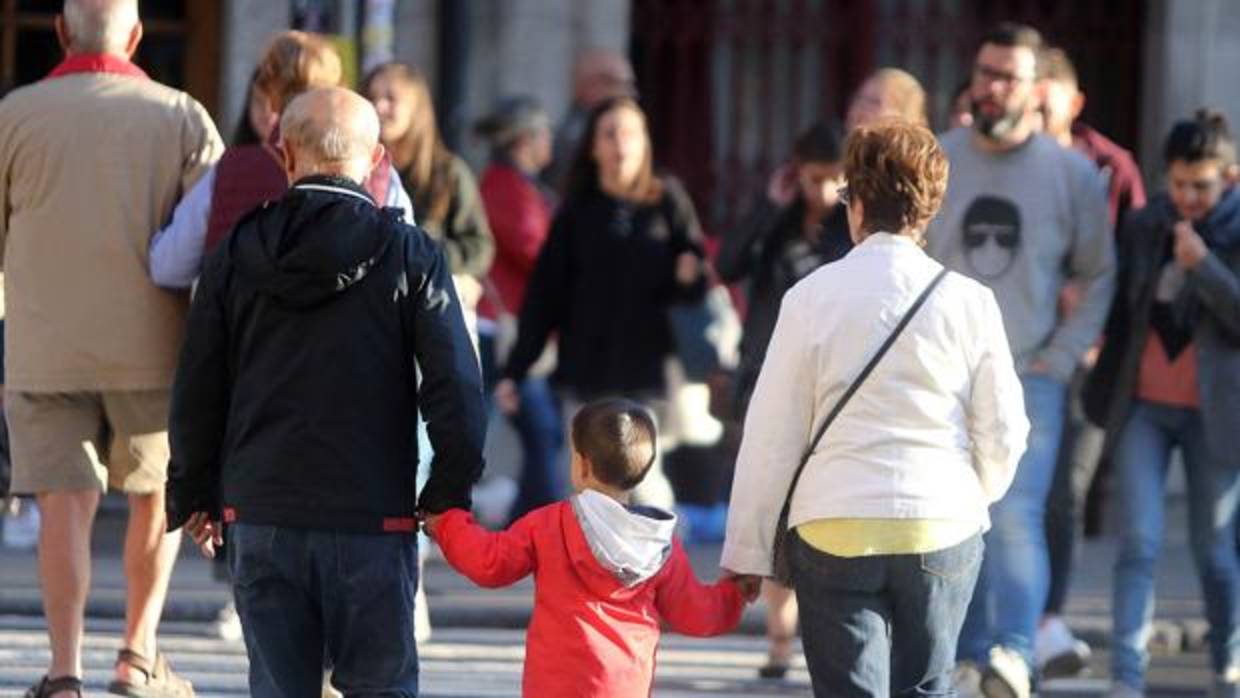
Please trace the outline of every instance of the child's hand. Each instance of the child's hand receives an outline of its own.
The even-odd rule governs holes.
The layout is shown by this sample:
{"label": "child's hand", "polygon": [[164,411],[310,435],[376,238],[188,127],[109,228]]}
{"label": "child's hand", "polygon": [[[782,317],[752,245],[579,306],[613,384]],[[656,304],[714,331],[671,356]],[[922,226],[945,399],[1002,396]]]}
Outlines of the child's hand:
{"label": "child's hand", "polygon": [[749,574],[740,574],[724,568],[724,578],[733,581],[737,586],[740,591],[742,596],[746,603],[751,603],[757,599],[760,591],[762,578],[760,576]]}

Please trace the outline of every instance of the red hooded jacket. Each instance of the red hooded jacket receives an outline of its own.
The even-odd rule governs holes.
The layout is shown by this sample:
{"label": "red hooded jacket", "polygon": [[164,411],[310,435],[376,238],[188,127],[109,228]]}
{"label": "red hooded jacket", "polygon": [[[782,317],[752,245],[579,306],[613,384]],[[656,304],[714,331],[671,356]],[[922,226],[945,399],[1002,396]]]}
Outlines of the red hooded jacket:
{"label": "red hooded jacket", "polygon": [[728,579],[708,586],[697,581],[680,542],[673,540],[671,553],[657,574],[629,588],[597,562],[570,502],[564,501],[542,507],[517,520],[507,531],[490,532],[477,525],[470,514],[460,509],[447,511],[436,523],[433,534],[449,564],[481,587],[505,587],[533,572],[535,579],[535,604],[527,636],[522,695],[533,698],[625,698],[651,695],[661,620],[677,632],[698,637],[727,633],[738,625],[745,602],[736,584]]}

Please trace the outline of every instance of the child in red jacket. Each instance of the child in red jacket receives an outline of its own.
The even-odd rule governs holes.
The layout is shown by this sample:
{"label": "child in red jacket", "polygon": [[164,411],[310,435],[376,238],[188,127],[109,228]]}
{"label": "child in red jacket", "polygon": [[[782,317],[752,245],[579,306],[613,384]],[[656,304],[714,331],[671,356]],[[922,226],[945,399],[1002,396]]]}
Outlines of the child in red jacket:
{"label": "child in red jacket", "polygon": [[729,578],[708,586],[697,581],[681,544],[673,538],[675,515],[656,509],[629,505],[630,494],[654,463],[657,431],[650,413],[636,402],[610,398],[585,405],[572,421],[572,498],[530,512],[502,532],[489,532],[475,523],[469,513],[459,509],[428,517],[427,526],[452,567],[483,587],[508,586],[532,572],[535,577],[535,604],[527,638],[522,695],[543,698],[633,697],[650,695],[661,621],[685,635],[709,636],[727,633],[738,625],[744,604],[757,596],[757,579]]}

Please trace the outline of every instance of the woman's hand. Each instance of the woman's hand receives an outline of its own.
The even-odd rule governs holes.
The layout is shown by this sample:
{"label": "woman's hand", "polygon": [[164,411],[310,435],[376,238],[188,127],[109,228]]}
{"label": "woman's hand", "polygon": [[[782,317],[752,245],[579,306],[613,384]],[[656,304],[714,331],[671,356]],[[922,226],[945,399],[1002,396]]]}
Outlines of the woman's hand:
{"label": "woman's hand", "polygon": [[1174,227],[1174,253],[1177,264],[1182,268],[1187,270],[1196,267],[1210,253],[1204,241],[1188,221],[1178,221]]}
{"label": "woman's hand", "polygon": [[684,286],[690,286],[697,281],[701,273],[701,261],[696,255],[690,252],[684,252],[679,255],[676,261],[676,266],[675,277],[678,284]]}
{"label": "woman's hand", "polygon": [[496,386],[493,394],[496,404],[502,413],[509,416],[515,415],[519,411],[520,401],[518,389],[515,381],[507,378],[500,381]]}

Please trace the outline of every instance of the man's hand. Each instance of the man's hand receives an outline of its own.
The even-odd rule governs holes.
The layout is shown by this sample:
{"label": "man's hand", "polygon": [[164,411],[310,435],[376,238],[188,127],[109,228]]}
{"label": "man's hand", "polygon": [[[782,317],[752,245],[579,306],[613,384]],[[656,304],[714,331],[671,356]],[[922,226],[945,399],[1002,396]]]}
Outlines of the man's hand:
{"label": "man's hand", "polygon": [[740,574],[728,569],[724,568],[723,573],[724,579],[729,579],[736,583],[746,603],[751,603],[757,599],[760,591],[762,578],[760,576],[749,574]]}
{"label": "man's hand", "polygon": [[223,545],[222,532],[222,526],[219,522],[211,521],[207,512],[196,512],[191,514],[184,528],[198,546],[203,555],[209,559],[215,559],[216,550]]}
{"label": "man's hand", "polygon": [[511,379],[502,379],[496,386],[494,392],[494,397],[496,404],[502,413],[509,416],[515,415],[519,411],[520,403],[520,399],[518,389],[516,382]]}
{"label": "man's hand", "polygon": [[1187,270],[1196,267],[1210,253],[1204,241],[1188,221],[1179,221],[1173,228],[1175,238],[1174,243],[1174,254],[1177,264],[1182,268]]}

